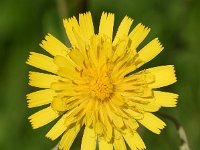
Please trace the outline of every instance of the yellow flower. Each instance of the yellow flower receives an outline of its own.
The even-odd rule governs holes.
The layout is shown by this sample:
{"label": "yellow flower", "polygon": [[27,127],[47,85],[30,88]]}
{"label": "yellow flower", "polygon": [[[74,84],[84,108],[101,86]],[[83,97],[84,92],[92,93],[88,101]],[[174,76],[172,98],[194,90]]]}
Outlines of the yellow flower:
{"label": "yellow flower", "polygon": [[159,91],[158,88],[173,84],[176,80],[175,73],[173,65],[162,66],[141,70],[137,72],[135,70],[151,60],[159,54],[163,49],[157,38],[154,39],[145,46],[137,51],[139,45],[151,30],[139,23],[130,33],[129,31],[132,24],[133,20],[127,17],[123,19],[113,40],[114,14],[108,13],[103,13],[101,17],[99,28],[99,33],[95,35],[91,13],[79,14],[79,21],[74,17],[64,20],[64,26],[68,37],[71,43],[71,49],[66,46],[50,34],[47,35],[40,45],[45,50],[53,56],[49,57],[32,51],[26,63],[47,72],[44,73],[34,72],[30,72],[29,77],[31,86],[37,87],[42,89],[27,95],[28,103],[29,108],[45,105],[47,107],[28,117],[34,129],[43,126],[56,119],[59,118],[57,122],[45,136],[53,140],[63,134],[62,138],[59,145],[60,149],[68,150],[82,127],[84,130],[81,147],[82,150],[92,150],[96,149],[97,141],[100,150],[109,150],[113,149],[120,150],[126,150],[125,141],[132,150],[141,149],[145,149],[145,145],[141,138],[137,132],[137,127],[141,124],[151,131],[157,134],[165,127],[165,123],[151,113],[158,111],[162,107],[175,107],[177,102],[177,94]]}

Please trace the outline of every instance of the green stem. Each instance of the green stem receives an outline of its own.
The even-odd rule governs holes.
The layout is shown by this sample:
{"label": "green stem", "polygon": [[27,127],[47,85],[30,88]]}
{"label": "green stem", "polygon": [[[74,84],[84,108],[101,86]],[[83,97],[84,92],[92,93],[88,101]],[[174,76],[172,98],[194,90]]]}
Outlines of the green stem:
{"label": "green stem", "polygon": [[175,126],[177,130],[178,135],[180,140],[180,143],[179,150],[191,150],[190,146],[189,148],[189,144],[188,142],[186,133],[184,129],[180,123],[173,117],[164,113],[159,111],[159,112],[156,113],[161,116],[162,116],[162,117],[167,119],[171,121]]}

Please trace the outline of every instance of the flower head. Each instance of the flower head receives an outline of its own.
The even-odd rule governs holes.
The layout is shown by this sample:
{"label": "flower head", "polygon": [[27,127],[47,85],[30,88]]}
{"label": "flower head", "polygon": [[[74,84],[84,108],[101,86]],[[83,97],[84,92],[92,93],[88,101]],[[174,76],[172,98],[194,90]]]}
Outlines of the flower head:
{"label": "flower head", "polygon": [[71,146],[81,128],[84,128],[81,149],[86,150],[95,149],[97,141],[100,150],[107,150],[111,149],[122,150],[126,149],[125,141],[131,149],[145,149],[145,145],[137,132],[140,123],[154,133],[159,134],[166,124],[152,113],[157,111],[162,107],[172,107],[176,106],[177,94],[159,91],[158,88],[172,84],[176,81],[175,73],[173,65],[160,66],[135,72],[137,69],[151,60],[161,52],[163,48],[157,38],[154,39],[137,52],[139,45],[151,30],[139,23],[130,33],[129,30],[132,24],[133,20],[127,17],[123,19],[113,40],[114,14],[108,13],[103,13],[101,17],[99,28],[99,33],[95,35],[91,13],[79,14],[79,21],[74,17],[64,20],[64,24],[66,32],[71,44],[71,49],[66,46],[50,34],[47,35],[40,45],[45,50],[52,55],[50,57],[39,53],[31,52],[27,62],[30,65],[45,71],[45,73],[34,72],[30,72],[29,77],[31,86],[37,87],[42,89],[27,95],[28,103],[29,108],[45,105],[47,107],[39,111],[29,117],[31,123],[34,128],[39,128],[58,118],[58,121],[46,135],[50,139],[54,140],[63,134],[62,138],[59,145],[60,149],[68,150]]}

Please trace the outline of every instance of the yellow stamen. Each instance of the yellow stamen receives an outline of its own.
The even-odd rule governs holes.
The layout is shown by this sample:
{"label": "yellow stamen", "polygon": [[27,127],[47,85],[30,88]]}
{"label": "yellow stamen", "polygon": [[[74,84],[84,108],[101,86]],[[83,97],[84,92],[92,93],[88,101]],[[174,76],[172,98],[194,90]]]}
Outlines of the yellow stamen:
{"label": "yellow stamen", "polygon": [[110,97],[113,92],[113,85],[110,78],[107,74],[102,75],[104,76],[98,76],[94,77],[94,79],[92,80],[90,84],[90,88],[91,96],[96,98],[102,101],[104,101],[106,99]]}

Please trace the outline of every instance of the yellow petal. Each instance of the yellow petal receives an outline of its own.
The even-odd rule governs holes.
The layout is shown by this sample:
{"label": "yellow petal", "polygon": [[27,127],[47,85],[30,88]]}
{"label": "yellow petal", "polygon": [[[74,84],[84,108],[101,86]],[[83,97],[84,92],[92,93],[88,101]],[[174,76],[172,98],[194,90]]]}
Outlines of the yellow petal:
{"label": "yellow petal", "polygon": [[112,103],[118,106],[123,106],[125,103],[125,99],[119,94],[115,93],[112,97],[111,99]]}
{"label": "yellow petal", "polygon": [[54,140],[58,138],[67,128],[64,124],[66,117],[66,115],[63,115],[61,119],[56,123],[46,135],[46,137],[52,139],[50,140]]}
{"label": "yellow petal", "polygon": [[87,101],[84,101],[76,107],[72,109],[71,109],[66,113],[71,113],[68,115],[70,116],[66,118],[65,123],[66,126],[72,125],[74,123],[78,124],[80,121],[81,120],[82,120],[85,115],[86,111],[85,109],[87,106]]}
{"label": "yellow petal", "polygon": [[77,64],[79,66],[83,66],[83,64],[84,58],[82,54],[79,50],[75,48],[76,49],[74,49],[69,53],[69,57],[71,58],[73,62]]}
{"label": "yellow petal", "polygon": [[162,106],[165,107],[175,107],[177,103],[177,101],[178,95],[173,93],[165,92],[158,91],[154,91],[154,96],[156,100],[156,104],[157,103]]}
{"label": "yellow petal", "polygon": [[123,90],[125,91],[121,91],[121,95],[125,97],[129,97],[127,98],[132,97],[149,97],[153,96],[153,94],[152,89],[146,86],[141,85],[137,86],[131,85],[129,84],[128,83],[126,88],[121,88],[120,86],[119,90]]}
{"label": "yellow petal", "polygon": [[116,49],[113,56],[112,60],[115,61],[117,58],[122,57],[124,56],[127,51],[126,50],[127,46],[129,42],[129,41],[128,37],[123,38],[120,42],[119,41],[116,47]]}
{"label": "yellow petal", "polygon": [[151,113],[144,113],[144,115],[143,119],[139,120],[138,121],[144,126],[151,131],[157,134],[160,134],[161,130],[162,129],[167,125],[161,120],[157,117]]}
{"label": "yellow petal", "polygon": [[84,14],[80,14],[79,17],[79,22],[81,30],[82,33],[84,38],[83,40],[84,40],[87,45],[92,35],[94,35],[94,28],[91,14],[92,13],[88,12]]}
{"label": "yellow petal", "polygon": [[129,106],[134,106],[138,108],[139,109],[149,112],[154,112],[158,111],[161,107],[175,107],[177,103],[177,101],[178,95],[173,93],[164,92],[158,91],[153,91],[153,97],[151,98],[142,98],[137,100],[137,99],[135,100],[134,98],[130,101],[128,103]]}
{"label": "yellow petal", "polygon": [[31,72],[30,70],[29,75],[29,85],[36,87],[43,88],[50,88],[52,83],[55,82],[57,82],[60,78],[59,76],[48,74],[36,72]]}
{"label": "yellow petal", "polygon": [[54,56],[59,55],[65,56],[70,52],[69,48],[68,48],[61,42],[53,36],[50,34],[49,34],[44,38],[46,39],[42,41],[40,45],[40,46],[52,55]]}
{"label": "yellow petal", "polygon": [[72,85],[71,81],[57,81],[59,82],[55,82],[51,84],[51,89],[56,90],[54,91],[58,91],[69,90],[67,89],[71,90],[72,89],[73,91],[73,83]]}
{"label": "yellow petal", "polygon": [[113,134],[113,129],[111,120],[110,116],[107,115],[110,113],[107,113],[111,111],[111,107],[110,109],[109,105],[106,105],[106,107],[102,107],[102,110],[104,110],[100,112],[101,116],[103,116],[104,122],[106,129],[105,127],[106,132],[105,130],[106,134],[106,141],[110,141],[109,142],[112,140]]}
{"label": "yellow petal", "polygon": [[62,93],[63,94],[66,96],[72,96],[81,95],[81,93],[77,92],[71,88],[71,89],[64,90]]}
{"label": "yellow petal", "polygon": [[81,149],[82,150],[95,150],[96,148],[96,136],[94,131],[95,130],[87,127],[85,127],[85,128],[82,140]]}
{"label": "yellow petal", "polygon": [[114,14],[110,13],[107,13],[109,14],[103,12],[101,17],[99,29],[99,34],[104,35],[105,35],[111,39],[112,40],[113,33],[114,19]]}
{"label": "yellow petal", "polygon": [[62,137],[62,138],[59,145],[59,149],[64,150],[69,150],[77,135],[80,130],[81,129],[76,127],[76,126],[74,127],[73,127],[67,130]]}
{"label": "yellow petal", "polygon": [[120,133],[119,133],[116,129],[114,133],[115,133],[114,141],[114,145],[113,143],[115,150],[127,150],[126,147],[126,145],[123,138]]}
{"label": "yellow petal", "polygon": [[131,109],[125,109],[124,111],[128,113],[130,116],[131,117],[135,119],[142,119],[143,117],[143,112],[139,112],[141,111],[136,108],[135,109],[137,110]]}
{"label": "yellow petal", "polygon": [[53,91],[55,90],[48,89],[44,89],[46,90],[42,90],[34,92],[33,92],[27,95],[28,103],[28,107],[30,108],[40,106],[51,103],[51,102],[53,99],[53,97],[57,94]]}
{"label": "yellow petal", "polygon": [[158,91],[153,91],[153,96],[155,97],[151,98],[142,98],[145,100],[143,100],[144,102],[147,101],[148,103],[142,103],[134,102],[134,100],[128,103],[131,106],[135,106],[139,109],[149,112],[154,112],[158,111],[161,107],[175,107],[177,103],[177,101],[178,95],[173,93],[164,92]]}
{"label": "yellow petal", "polygon": [[139,126],[139,125],[135,119],[130,119],[132,118],[124,120],[124,124],[125,123],[127,128],[132,131],[136,131]]}
{"label": "yellow petal", "polygon": [[95,133],[96,133],[100,135],[102,135],[104,130],[104,128],[103,123],[102,123],[99,121],[98,120],[95,124],[94,129],[95,129]]}
{"label": "yellow petal", "polygon": [[129,83],[133,85],[144,84],[153,82],[155,79],[153,75],[149,72],[147,70],[144,70],[140,71],[131,75],[128,76],[124,78],[123,82],[121,84],[125,86]]}
{"label": "yellow petal", "polygon": [[47,108],[41,110],[30,116],[29,118],[33,128],[35,129],[45,125],[52,121],[58,117],[59,117],[59,114],[53,110],[52,109],[51,107],[47,107]]}
{"label": "yellow petal", "polygon": [[[63,93],[64,94],[68,94],[64,96],[66,96],[69,94],[72,96],[74,96],[78,94],[78,93],[82,93],[83,94],[84,92],[88,92],[89,88],[85,86],[78,86],[77,87],[78,83],[72,83],[72,81],[63,81],[59,80],[58,82],[55,82],[51,84],[51,89],[52,89],[57,92],[61,92],[59,93],[62,94],[64,97]],[[70,94],[75,94],[73,95]]]}
{"label": "yellow petal", "polygon": [[30,55],[26,63],[37,68],[53,73],[56,73],[57,71],[57,66],[53,63],[53,59],[49,57],[38,53],[32,52],[30,52]]}
{"label": "yellow petal", "polygon": [[158,88],[172,84],[176,82],[177,81],[176,79],[174,67],[173,65],[168,65],[164,66],[160,66],[148,69],[147,69],[153,76],[154,74],[155,80],[155,82],[149,84],[149,87],[154,88]]}
{"label": "yellow petal", "polygon": [[150,42],[138,52],[140,61],[142,62],[140,63],[139,63],[137,67],[139,67],[146,63],[150,61],[160,53],[163,49],[163,48],[161,44],[158,39],[159,38],[156,38]]}
{"label": "yellow petal", "polygon": [[80,14],[79,19],[79,24],[75,17],[69,18],[71,19],[66,19],[63,21],[66,32],[71,44],[72,44],[72,47],[78,47],[82,50],[86,44],[88,44],[89,41],[91,36],[94,35],[94,29],[92,19],[90,12],[84,14]]}
{"label": "yellow petal", "polygon": [[74,34],[74,32],[80,33],[79,30],[80,32],[80,28],[78,22],[75,17],[73,17],[69,19],[64,19],[63,22],[66,32],[68,38],[72,46],[78,45],[77,44],[77,40]]}
{"label": "yellow petal", "polygon": [[76,80],[79,81],[80,79],[81,71],[80,71],[73,67],[61,67],[63,68],[59,68],[57,72],[58,75],[64,78],[76,81]]}
{"label": "yellow petal", "polygon": [[56,111],[63,112],[61,111],[66,111],[67,109],[67,107],[65,103],[65,99],[63,99],[55,97],[52,102],[51,105],[52,109]]}
{"label": "yellow petal", "polygon": [[105,65],[108,61],[109,58],[111,58],[113,53],[112,44],[112,43],[109,37],[98,35],[96,35],[92,37],[90,41],[91,43],[91,47],[90,45],[89,52],[90,62],[94,62],[95,65],[101,66]]}
{"label": "yellow petal", "polygon": [[147,104],[143,104],[133,103],[132,105],[136,107],[141,110],[143,110],[149,112],[154,112],[158,111],[161,107],[162,106],[158,103],[157,103],[155,99],[153,99],[155,100]]}
{"label": "yellow petal", "polygon": [[98,137],[99,141],[99,150],[113,150],[113,145],[110,143],[109,143],[103,139],[99,138]]}
{"label": "yellow petal", "polygon": [[99,35],[96,35],[92,37],[90,41],[91,45],[90,43],[90,46],[88,50],[88,54],[90,59],[90,63],[95,66],[98,66],[99,65],[98,60],[99,60],[100,50],[101,45],[100,41],[101,43],[101,39]]}
{"label": "yellow petal", "polygon": [[111,118],[113,123],[117,128],[121,128],[124,127],[124,123],[122,117],[118,116],[113,113],[111,114],[112,118]]}
{"label": "yellow petal", "polygon": [[81,70],[77,68],[75,64],[68,59],[64,58],[66,57],[60,56],[55,56],[54,61],[54,62],[58,67],[59,65],[59,68],[57,72],[57,74],[65,78],[70,79],[77,79],[79,75],[80,77],[81,73]]}
{"label": "yellow petal", "polygon": [[75,66],[74,62],[68,57],[63,57],[65,56],[56,55],[58,56],[55,56],[53,61],[54,61],[55,64],[59,67],[68,67],[66,68],[70,67]]}
{"label": "yellow petal", "polygon": [[77,20],[75,17],[73,17],[69,19],[66,19],[62,22],[64,22],[64,26],[68,37],[71,44],[73,48],[78,48],[82,51],[86,50],[85,49],[86,44],[84,39],[85,39],[81,29]]}
{"label": "yellow petal", "polygon": [[133,21],[132,19],[126,16],[126,18],[125,16],[121,23],[117,31],[115,38],[113,42],[113,45],[117,45],[115,44],[122,38],[128,35],[128,33]]}
{"label": "yellow petal", "polygon": [[108,41],[104,41],[102,50],[101,55],[102,57],[107,58],[111,58],[113,54],[112,43]]}
{"label": "yellow petal", "polygon": [[124,136],[125,140],[131,149],[132,150],[142,150],[146,149],[146,147],[143,141],[137,132],[134,132],[134,134],[132,134],[128,132],[126,132],[126,134]]}
{"label": "yellow petal", "polygon": [[131,45],[130,49],[132,50],[136,50],[136,49],[138,46],[145,38],[148,34],[150,30],[150,29],[145,27],[145,26],[140,23],[140,24],[137,25],[132,31],[129,35],[130,38],[132,42]]}
{"label": "yellow petal", "polygon": [[64,57],[62,56],[58,55],[56,56],[55,56],[53,61],[54,61],[55,64],[59,67],[66,67],[71,66],[69,61]]}

